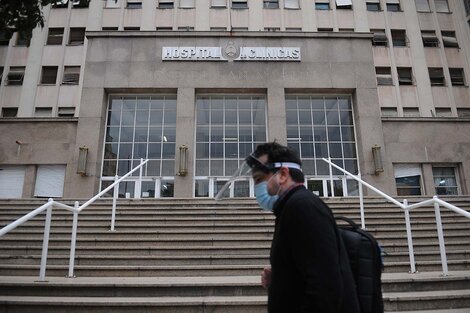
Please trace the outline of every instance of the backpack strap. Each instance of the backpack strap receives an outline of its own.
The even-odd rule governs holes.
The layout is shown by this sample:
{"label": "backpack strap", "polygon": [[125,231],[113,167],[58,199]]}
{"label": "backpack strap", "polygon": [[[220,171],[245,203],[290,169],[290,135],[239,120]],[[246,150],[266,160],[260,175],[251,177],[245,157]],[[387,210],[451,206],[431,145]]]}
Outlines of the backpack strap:
{"label": "backpack strap", "polygon": [[338,216],[334,218],[336,219],[334,220],[340,220],[346,222],[351,227],[354,229],[358,229],[359,227],[352,219],[342,216]]}

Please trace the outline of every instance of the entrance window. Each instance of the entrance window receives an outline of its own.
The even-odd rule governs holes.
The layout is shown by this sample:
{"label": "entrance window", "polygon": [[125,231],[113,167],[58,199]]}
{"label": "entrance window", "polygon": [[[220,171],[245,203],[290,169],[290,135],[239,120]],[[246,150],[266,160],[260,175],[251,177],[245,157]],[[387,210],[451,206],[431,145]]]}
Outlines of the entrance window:
{"label": "entrance window", "polygon": [[437,195],[458,195],[458,187],[457,180],[454,167],[433,167],[433,175],[435,190]]}
{"label": "entrance window", "polygon": [[[301,158],[303,171],[306,177],[308,187],[312,187],[312,191],[325,196],[332,193],[329,179],[330,171],[328,164],[321,159],[330,157],[335,164],[354,174],[358,174],[358,168],[352,107],[350,97],[331,97],[295,95],[287,95],[286,100],[286,117],[287,143],[289,147],[298,152]],[[344,174],[332,167],[332,175],[334,175],[334,196],[344,196],[353,195],[348,192],[348,183],[341,181]]]}
{"label": "entrance window", "polygon": [[396,186],[397,188],[397,196],[421,195],[421,181],[422,173],[420,165],[416,164],[396,164],[394,166]]}
{"label": "entrance window", "polygon": [[[195,195],[212,197],[216,194],[219,187],[221,188],[225,182],[236,170],[246,156],[253,152],[256,146],[266,141],[266,124],[265,101],[264,96],[250,95],[211,95],[207,96],[198,96],[196,103],[197,109],[196,128]],[[240,182],[234,185],[230,196],[250,196],[249,176],[245,183]]]}
{"label": "entrance window", "polygon": [[[140,163],[140,158],[150,160],[142,169],[142,176],[146,182],[134,189],[134,186],[127,186],[128,190],[120,190],[120,196],[125,197],[151,197],[161,195],[170,196],[173,192],[172,183],[175,171],[176,109],[176,96],[136,96],[112,97],[109,103],[102,175],[105,182],[113,179],[115,175],[123,176]],[[139,177],[139,171],[132,173],[131,180]],[[167,188],[161,190],[155,185],[156,181]],[[153,181],[153,186],[149,187]]]}

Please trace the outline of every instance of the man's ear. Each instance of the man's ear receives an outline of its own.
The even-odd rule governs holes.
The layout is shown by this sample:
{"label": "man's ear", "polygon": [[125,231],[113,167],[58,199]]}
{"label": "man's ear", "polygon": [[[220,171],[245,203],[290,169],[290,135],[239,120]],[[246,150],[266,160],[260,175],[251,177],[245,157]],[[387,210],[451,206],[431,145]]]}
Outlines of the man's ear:
{"label": "man's ear", "polygon": [[281,167],[279,170],[280,173],[281,183],[285,181],[287,181],[290,176],[289,169],[288,167]]}

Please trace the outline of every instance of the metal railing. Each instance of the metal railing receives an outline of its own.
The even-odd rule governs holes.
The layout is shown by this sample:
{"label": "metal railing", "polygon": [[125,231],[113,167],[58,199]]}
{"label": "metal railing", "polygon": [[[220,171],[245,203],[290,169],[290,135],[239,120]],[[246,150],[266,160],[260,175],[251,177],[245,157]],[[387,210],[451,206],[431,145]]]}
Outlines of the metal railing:
{"label": "metal railing", "polygon": [[68,277],[74,277],[74,271],[78,218],[78,214],[114,187],[111,222],[111,231],[114,231],[115,224],[116,206],[119,189],[119,183],[128,177],[137,170],[139,170],[139,182],[142,182],[142,167],[149,161],[141,159],[140,164],[126,174],[121,177],[115,176],[115,180],[112,184],[84,203],[80,206],[78,201],[75,201],[74,206],[72,207],[56,201],[50,198],[47,203],[41,206],[6,226],[0,229],[0,237],[33,218],[46,210],[46,215],[43,240],[39,279],[39,281],[45,281],[45,275],[46,271],[49,240],[52,217],[52,211],[53,207],[64,209],[73,212],[72,232],[69,265],[69,270]]}
{"label": "metal railing", "polygon": [[404,199],[402,203],[366,182],[362,180],[360,174],[354,175],[333,163],[330,159],[323,158],[323,160],[329,164],[330,168],[330,183],[332,190],[332,194],[334,197],[333,188],[333,180],[331,167],[334,167],[359,183],[360,210],[361,220],[361,227],[365,230],[365,223],[362,186],[364,186],[368,188],[404,210],[407,235],[407,239],[409,254],[411,273],[416,273],[416,268],[412,238],[410,215],[409,212],[413,209],[425,206],[434,205],[434,209],[436,220],[440,253],[443,275],[447,277],[448,273],[447,258],[446,254],[444,237],[440,210],[440,206],[445,207],[465,217],[470,218],[470,213],[447,202],[440,199],[436,196],[433,196],[433,198],[409,205],[407,199]]}

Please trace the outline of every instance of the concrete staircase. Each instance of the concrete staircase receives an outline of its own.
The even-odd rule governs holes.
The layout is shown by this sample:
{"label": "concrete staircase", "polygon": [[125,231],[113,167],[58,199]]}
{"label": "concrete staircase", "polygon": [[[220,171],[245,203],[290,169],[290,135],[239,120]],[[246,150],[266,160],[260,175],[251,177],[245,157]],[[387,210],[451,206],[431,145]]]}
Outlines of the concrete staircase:
{"label": "concrete staircase", "polygon": [[[115,232],[110,232],[111,201],[102,199],[80,214],[76,255],[75,278],[67,278],[72,213],[54,208],[48,263],[46,275],[48,282],[38,282],[44,220],[44,215],[38,216],[0,239],[0,312],[225,312],[266,312],[266,291],[260,287],[260,271],[267,265],[274,220],[272,214],[260,211],[255,201],[250,199],[217,202],[206,199],[163,199],[159,200],[123,200],[119,202]],[[380,199],[369,197],[366,201],[366,227],[378,240],[386,252],[383,279],[385,306],[387,312],[453,313],[470,313],[470,220],[442,208],[442,215],[450,275],[442,278],[433,207],[420,208],[411,213],[414,241],[417,274],[409,274],[409,261],[403,213],[398,208]],[[0,227],[4,226],[41,205],[45,200],[22,200],[0,201]],[[359,222],[358,199],[327,199],[335,214],[350,217]],[[470,196],[444,199],[464,209],[470,210]],[[416,198],[412,202],[423,200]]]}

